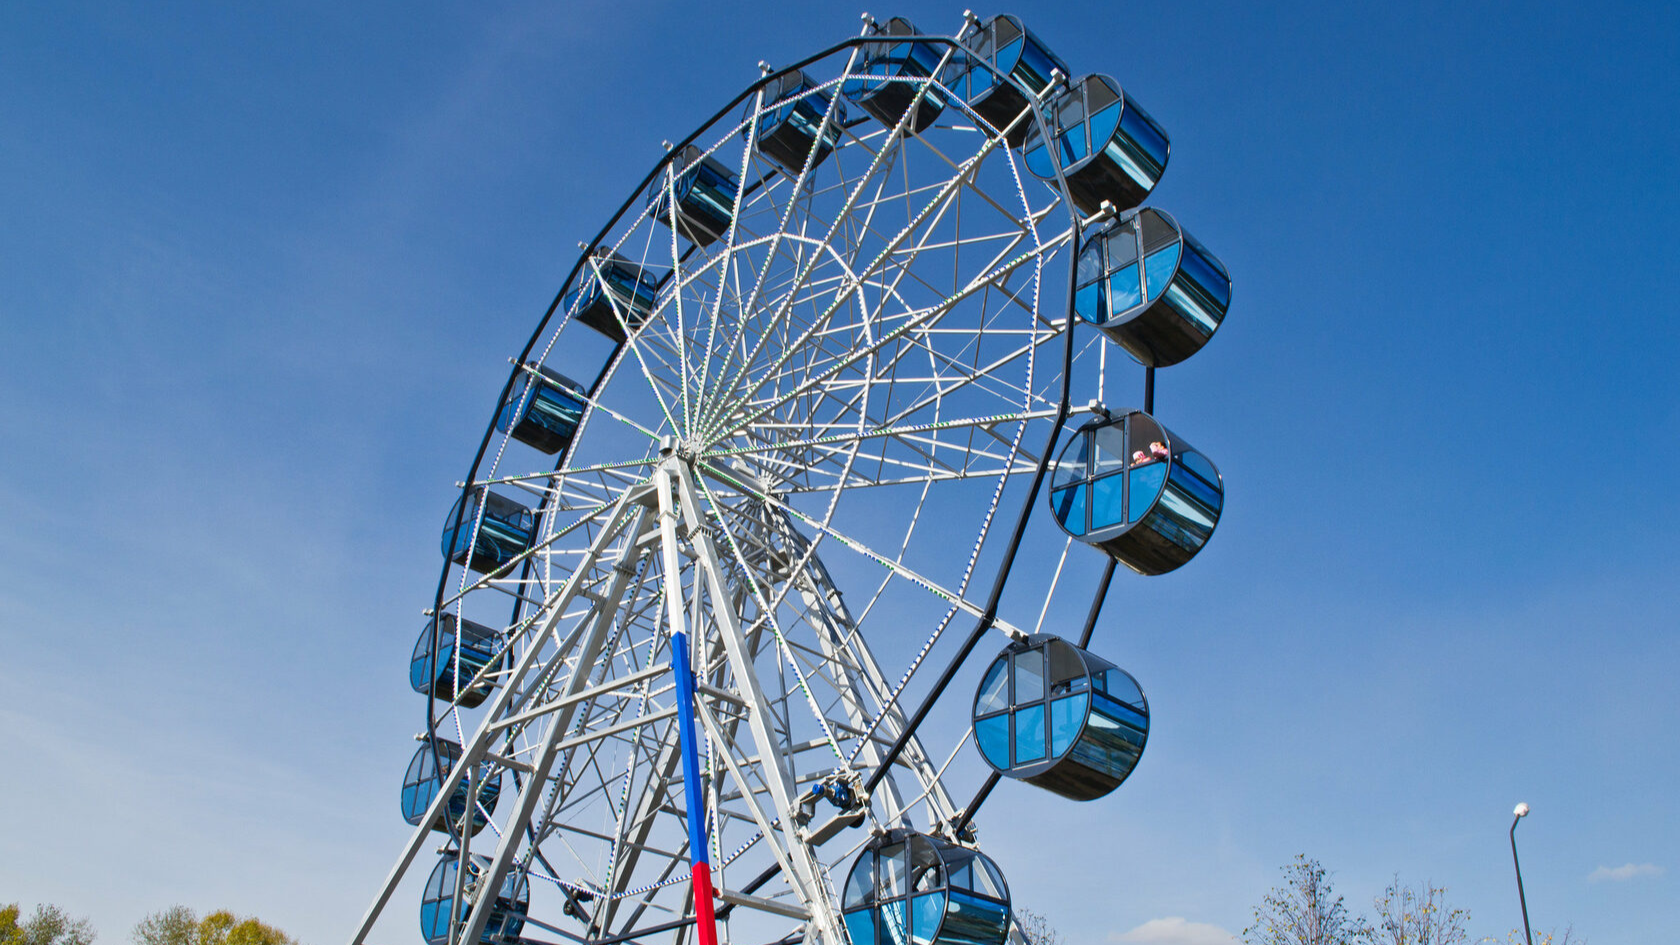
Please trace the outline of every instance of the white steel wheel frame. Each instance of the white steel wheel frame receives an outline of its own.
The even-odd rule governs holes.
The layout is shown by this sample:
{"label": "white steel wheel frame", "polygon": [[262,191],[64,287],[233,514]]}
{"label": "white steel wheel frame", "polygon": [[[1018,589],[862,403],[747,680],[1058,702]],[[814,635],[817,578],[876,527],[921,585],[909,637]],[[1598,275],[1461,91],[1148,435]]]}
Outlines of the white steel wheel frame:
{"label": "white steel wheel frame", "polygon": [[[460,870],[456,902],[476,903],[450,943],[478,941],[503,876],[522,871],[532,886],[525,936],[599,943],[683,936],[693,909],[669,636],[685,626],[693,642],[710,858],[735,938],[767,942],[803,925],[805,940],[844,945],[836,891],[868,829],[813,836],[832,809],[799,804],[811,785],[841,782],[858,792],[905,726],[904,689],[954,618],[980,614],[994,575],[981,563],[996,552],[1006,486],[1039,472],[1042,444],[1065,412],[1066,266],[1078,224],[1061,191],[1029,176],[1002,136],[936,80],[899,79],[947,101],[939,121],[919,134],[881,124],[839,94],[861,64],[862,39],[807,59],[834,151],[794,171],[778,167],[750,144],[774,106],[761,81],[688,140],[739,178],[733,226],[719,241],[695,248],[641,199],[648,186],[673,188],[684,167],[666,161],[588,249],[607,248],[662,275],[656,305],[644,324],[615,298],[614,312],[629,336],[616,350],[557,301],[517,363],[507,389],[536,363],[588,382],[575,365],[592,346],[610,353],[573,441],[550,472],[524,472],[542,457],[491,427],[470,479],[539,508],[538,537],[532,550],[489,576],[446,563],[435,611],[503,629],[506,659],[480,675],[497,687],[476,709],[431,698],[427,728],[465,749],[421,824],[431,824],[463,775],[483,764],[504,770],[500,802],[480,835],[415,833],[351,943],[361,945],[391,896],[408,870],[429,871],[440,847],[489,860],[486,876]],[[913,738],[861,809],[863,825],[947,832],[958,812],[939,776],[968,736],[966,730],[933,752]],[[586,251],[567,286],[597,276],[603,259]],[[953,41],[932,39],[947,58],[962,55]],[[1042,122],[1035,103],[1016,121]]]}

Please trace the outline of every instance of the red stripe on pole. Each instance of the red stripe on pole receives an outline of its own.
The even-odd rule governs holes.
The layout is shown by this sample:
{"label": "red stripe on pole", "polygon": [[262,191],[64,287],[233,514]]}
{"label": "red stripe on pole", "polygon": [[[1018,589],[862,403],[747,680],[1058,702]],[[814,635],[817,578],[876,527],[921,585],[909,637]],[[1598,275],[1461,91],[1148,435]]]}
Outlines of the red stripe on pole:
{"label": "red stripe on pole", "polygon": [[694,862],[692,872],[698,945],[718,945],[718,941],[713,900],[714,895],[709,866],[706,862]]}

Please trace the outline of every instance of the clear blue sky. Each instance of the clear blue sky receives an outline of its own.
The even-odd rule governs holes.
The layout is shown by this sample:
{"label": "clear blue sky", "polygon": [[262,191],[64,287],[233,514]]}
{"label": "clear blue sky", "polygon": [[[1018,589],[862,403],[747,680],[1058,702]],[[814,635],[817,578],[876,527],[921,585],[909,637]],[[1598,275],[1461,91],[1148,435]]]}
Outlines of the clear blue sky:
{"label": "clear blue sky", "polygon": [[[1158,723],[1137,776],[1098,805],[1057,805],[1024,824],[1031,788],[1005,784],[981,821],[982,836],[1024,903],[1050,916],[1072,942],[1201,945],[1237,929],[1293,853],[1319,857],[1357,908],[1393,875],[1445,885],[1485,934],[1519,925],[1505,830],[1517,800],[1535,807],[1519,832],[1536,927],[1574,925],[1597,945],[1665,940],[1680,926],[1680,833],[1671,798],[1680,774],[1680,543],[1680,335],[1675,316],[1680,16],[1670,4],[1187,3],[1059,4],[1015,11],[1079,71],[1112,72],[1173,135],[1173,160],[1156,198],[1225,259],[1237,282],[1231,317],[1206,352],[1162,375],[1159,413],[1219,463],[1230,487],[1221,533],[1193,565],[1161,579],[1122,578],[1098,641],[1149,688]],[[860,8],[785,4],[181,4],[59,2],[0,5],[0,808],[0,901],[51,901],[92,918],[109,944],[145,913],[176,902],[254,912],[318,945],[342,943],[406,835],[395,797],[420,713],[403,681],[406,656],[437,575],[437,527],[507,368],[577,251],[661,152],[758,74],[855,32]],[[932,32],[957,29],[961,5],[887,7]],[[416,940],[406,917],[382,945]]]}

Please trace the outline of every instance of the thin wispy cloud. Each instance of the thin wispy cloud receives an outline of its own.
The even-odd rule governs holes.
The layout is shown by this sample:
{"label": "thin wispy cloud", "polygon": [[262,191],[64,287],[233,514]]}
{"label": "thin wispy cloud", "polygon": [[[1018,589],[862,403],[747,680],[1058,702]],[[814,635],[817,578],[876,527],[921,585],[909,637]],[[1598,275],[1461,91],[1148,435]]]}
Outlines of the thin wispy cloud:
{"label": "thin wispy cloud", "polygon": [[1110,934],[1110,941],[1135,945],[1231,945],[1236,937],[1230,932],[1216,925],[1189,921],[1183,917],[1165,917],[1150,920],[1124,933]]}
{"label": "thin wispy cloud", "polygon": [[1614,868],[1601,866],[1588,875],[1588,881],[1594,883],[1607,881],[1624,882],[1640,877],[1664,875],[1665,871],[1663,867],[1648,863],[1640,864],[1628,863]]}

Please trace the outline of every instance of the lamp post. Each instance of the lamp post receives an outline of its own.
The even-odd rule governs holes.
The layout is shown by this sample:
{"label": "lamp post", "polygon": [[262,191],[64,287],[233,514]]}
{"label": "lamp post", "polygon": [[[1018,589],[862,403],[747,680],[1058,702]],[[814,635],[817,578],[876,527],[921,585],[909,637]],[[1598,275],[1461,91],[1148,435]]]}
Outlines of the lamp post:
{"label": "lamp post", "polygon": [[1514,833],[1517,825],[1523,817],[1527,816],[1530,811],[1529,805],[1520,802],[1514,809],[1514,818],[1510,830],[1510,838],[1514,864],[1524,924],[1525,937],[1528,945],[1533,945],[1526,905],[1526,898],[1524,893]]}

